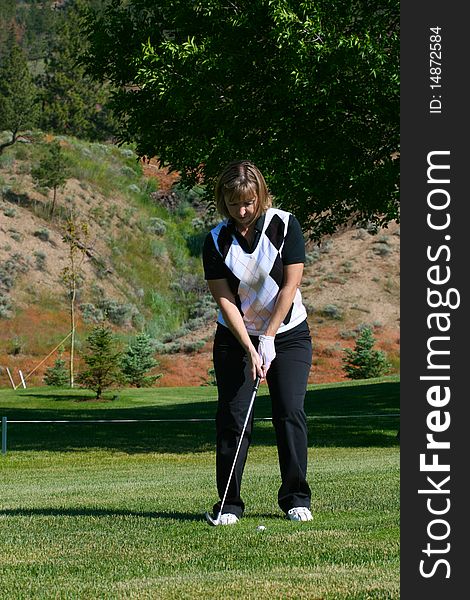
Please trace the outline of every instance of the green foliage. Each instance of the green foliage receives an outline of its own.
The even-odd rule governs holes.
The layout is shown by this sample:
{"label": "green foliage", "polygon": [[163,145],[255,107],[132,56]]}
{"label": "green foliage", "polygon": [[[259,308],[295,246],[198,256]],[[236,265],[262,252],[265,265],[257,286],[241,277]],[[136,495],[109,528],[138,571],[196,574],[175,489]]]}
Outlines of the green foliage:
{"label": "green foliage", "polygon": [[126,382],[135,387],[150,387],[156,380],[162,376],[161,374],[149,376],[145,374],[159,364],[154,358],[154,348],[150,337],[144,333],[137,335],[122,356],[121,368],[125,378]]}
{"label": "green foliage", "polygon": [[67,370],[65,366],[65,362],[60,355],[56,360],[53,366],[48,368],[45,373],[44,378],[44,382],[47,386],[62,387],[68,385],[69,381],[69,375]]}
{"label": "green foliage", "polygon": [[31,0],[28,2],[17,2],[16,15],[16,22],[22,33],[22,46],[27,54],[30,61],[39,61],[43,58],[48,46],[53,38],[57,24],[61,17],[62,12],[54,8],[53,3],[42,0]]}
{"label": "green foliage", "polygon": [[372,331],[369,327],[365,327],[356,341],[355,349],[344,349],[345,356],[343,360],[344,365],[343,369],[349,379],[367,379],[375,377],[379,377],[389,372],[391,367],[384,352],[373,349],[375,341]]}
{"label": "green foliage", "polygon": [[50,216],[54,214],[57,190],[64,186],[69,176],[69,168],[68,161],[64,154],[59,142],[54,142],[49,144],[45,144],[45,153],[38,165],[31,170],[31,174],[33,179],[37,185],[53,190],[53,197],[50,209]]}
{"label": "green foliage", "polygon": [[10,140],[0,144],[0,155],[5,148],[14,144],[19,134],[35,124],[37,117],[37,91],[32,79],[24,52],[16,43],[12,43],[8,53],[0,64],[0,131],[5,130],[11,134]]}
{"label": "green foliage", "polygon": [[0,3],[0,64],[4,57],[8,52],[8,48],[11,43],[12,37],[14,37],[14,31],[16,0],[3,0]]}
{"label": "green foliage", "polygon": [[68,162],[58,141],[50,144],[44,144],[45,152],[37,167],[33,168],[31,173],[34,181],[41,186],[51,189],[57,188],[64,185],[68,177]]}
{"label": "green foliage", "polygon": [[76,136],[86,139],[95,140],[107,139],[111,136],[114,125],[112,116],[106,105],[109,94],[108,86],[95,83],[84,73],[84,68],[77,63],[77,56],[83,49],[83,38],[80,33],[79,24],[79,14],[83,3],[75,1],[66,8],[56,34],[50,43],[44,66],[44,72],[40,79],[43,108],[41,115],[40,126],[45,131]]}
{"label": "green foliage", "polygon": [[85,362],[87,367],[78,374],[76,380],[80,386],[96,392],[96,399],[100,399],[104,390],[121,382],[122,378],[120,369],[121,353],[117,348],[117,344],[114,336],[110,328],[100,325],[93,328],[87,339],[87,349],[83,356]]}
{"label": "green foliage", "polygon": [[315,237],[330,233],[343,223],[370,221],[380,225],[398,217],[399,85],[399,0],[337,2],[309,0],[299,3],[288,0],[242,0],[237,2],[152,0],[115,0],[100,13],[89,11],[83,27],[89,46],[82,59],[91,75],[110,81],[117,88],[112,104],[123,125],[121,140],[136,141],[138,155],[158,156],[160,161],[181,172],[184,184],[205,183],[210,189],[224,164],[237,158],[248,158],[257,164],[265,175],[279,206],[293,210]]}

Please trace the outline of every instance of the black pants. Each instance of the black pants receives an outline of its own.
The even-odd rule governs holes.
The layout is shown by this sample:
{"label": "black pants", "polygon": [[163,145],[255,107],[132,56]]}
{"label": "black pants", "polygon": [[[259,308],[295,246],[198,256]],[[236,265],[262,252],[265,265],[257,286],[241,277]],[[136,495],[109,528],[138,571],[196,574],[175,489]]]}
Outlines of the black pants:
{"label": "black pants", "polygon": [[[311,491],[306,480],[307,462],[307,430],[304,403],[306,388],[311,364],[312,346],[308,325],[305,321],[293,329],[277,335],[275,339],[276,356],[267,373],[267,379],[272,405],[272,417],[276,435],[281,478],[281,485],[278,492],[278,504],[284,512],[295,506],[310,507]],[[216,475],[219,498],[223,497],[243,427],[254,386],[245,351],[228,328],[218,325],[214,341],[213,356],[218,389],[218,406],[216,418],[217,441],[216,452]],[[251,439],[253,413],[248,423],[223,509],[224,513],[232,513],[240,517],[243,513],[245,506],[240,494],[242,476]],[[214,514],[219,514],[220,501],[214,505]],[[258,338],[251,338],[256,349],[258,344]]]}

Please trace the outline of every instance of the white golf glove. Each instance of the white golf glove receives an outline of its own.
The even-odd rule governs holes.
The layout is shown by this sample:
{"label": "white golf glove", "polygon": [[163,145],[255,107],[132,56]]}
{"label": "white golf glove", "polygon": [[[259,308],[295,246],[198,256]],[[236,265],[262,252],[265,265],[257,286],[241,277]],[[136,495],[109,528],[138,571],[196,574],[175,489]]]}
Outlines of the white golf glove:
{"label": "white golf glove", "polygon": [[267,371],[270,366],[276,355],[275,346],[274,342],[275,338],[274,336],[260,335],[259,338],[258,353],[260,357],[262,365],[265,369]]}

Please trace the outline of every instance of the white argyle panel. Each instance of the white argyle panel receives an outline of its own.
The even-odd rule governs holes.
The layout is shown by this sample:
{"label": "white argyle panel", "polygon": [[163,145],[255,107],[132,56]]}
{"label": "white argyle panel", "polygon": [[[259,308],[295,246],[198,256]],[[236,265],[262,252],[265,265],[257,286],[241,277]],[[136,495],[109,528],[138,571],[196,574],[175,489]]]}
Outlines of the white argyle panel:
{"label": "white argyle panel", "polygon": [[[248,333],[255,335],[263,333],[266,329],[273,311],[283,278],[283,268],[281,256],[290,216],[287,212],[276,209],[268,209],[259,242],[251,254],[244,251],[234,236],[228,236],[225,224],[218,225],[212,232],[216,247],[224,258],[224,262],[238,281],[238,293],[239,307],[245,323]],[[299,290],[296,295],[292,309],[289,313],[289,326],[281,326],[280,331],[291,327],[291,317],[295,318],[294,326],[306,317]],[[223,323],[223,316],[219,314],[219,322]],[[304,316],[299,320],[302,312]]]}
{"label": "white argyle panel", "polygon": [[[241,310],[247,325],[256,332],[265,330],[273,309],[279,289],[279,284],[269,275],[279,254],[279,250],[271,243],[264,230],[257,247],[252,254],[245,253],[238,242],[234,241],[225,260],[228,267],[240,281],[238,290],[241,306]],[[268,219],[268,214],[264,225]]]}

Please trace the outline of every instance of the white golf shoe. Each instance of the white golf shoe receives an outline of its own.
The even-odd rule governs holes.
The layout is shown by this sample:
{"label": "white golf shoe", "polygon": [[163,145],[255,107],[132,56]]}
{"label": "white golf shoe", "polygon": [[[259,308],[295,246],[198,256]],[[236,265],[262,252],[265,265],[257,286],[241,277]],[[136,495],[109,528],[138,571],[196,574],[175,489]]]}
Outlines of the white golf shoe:
{"label": "white golf shoe", "polygon": [[232,525],[237,523],[239,519],[238,518],[235,514],[229,513],[225,513],[220,516],[218,524],[223,525]]}
{"label": "white golf shoe", "polygon": [[312,515],[310,511],[307,507],[295,507],[290,509],[287,513],[287,519],[294,521],[309,521],[313,519]]}

